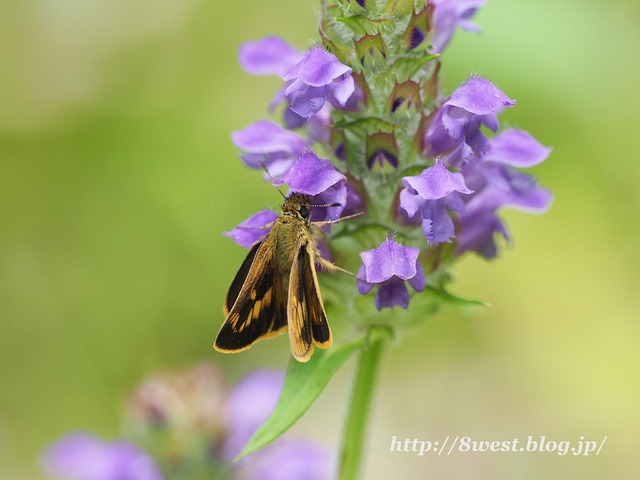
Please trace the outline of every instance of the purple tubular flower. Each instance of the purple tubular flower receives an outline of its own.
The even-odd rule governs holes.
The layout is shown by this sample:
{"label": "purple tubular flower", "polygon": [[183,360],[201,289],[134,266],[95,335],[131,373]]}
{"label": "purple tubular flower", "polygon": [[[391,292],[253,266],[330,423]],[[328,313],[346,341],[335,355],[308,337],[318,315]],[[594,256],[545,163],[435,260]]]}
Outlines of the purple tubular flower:
{"label": "purple tubular flower", "polygon": [[297,50],[279,37],[269,36],[261,40],[254,42],[247,42],[241,45],[239,49],[239,60],[243,69],[249,73],[255,75],[277,75],[283,78],[297,64],[303,59],[304,53]]}
{"label": "purple tubular flower", "polygon": [[336,107],[345,107],[355,90],[355,83],[351,75],[352,69],[341,63],[336,56],[319,47],[314,47],[306,53],[299,52],[283,40],[277,37],[270,36],[256,42],[249,42],[242,45],[239,51],[240,64],[247,72],[258,75],[274,74],[280,76],[287,83],[276,94],[270,105],[272,109],[281,102],[287,100],[289,105],[284,114],[285,125],[290,128],[299,128],[314,115],[320,111],[327,100]]}
{"label": "purple tubular flower", "polygon": [[525,131],[517,130],[506,130],[490,140],[490,150],[482,158],[482,162],[496,162],[510,165],[514,167],[525,168],[531,167],[540,163],[546,159],[552,151],[552,147],[545,147],[541,144]]}
{"label": "purple tubular flower", "polygon": [[[232,140],[235,145],[246,152],[240,156],[243,162],[251,168],[258,169],[267,168],[270,175],[275,178],[281,175],[291,167],[300,153],[304,152],[308,147],[305,141],[295,133],[285,129],[272,121],[260,121],[232,133]],[[269,176],[265,173],[266,179]]]}
{"label": "purple tubular flower", "polygon": [[363,200],[361,196],[351,184],[347,182],[346,187],[346,204],[344,209],[341,215],[346,216],[358,214],[362,214],[365,209],[365,205]]}
{"label": "purple tubular flower", "polygon": [[282,372],[271,370],[255,370],[248,374],[236,384],[230,393],[226,402],[225,421],[227,436],[222,451],[223,457],[229,461],[235,458],[241,451],[255,432],[269,416],[277,404],[282,388],[284,380],[284,376]]}
{"label": "purple tubular flower", "polygon": [[238,245],[249,248],[266,237],[270,230],[269,224],[273,223],[279,214],[271,210],[264,210],[255,214],[239,224],[232,230],[228,232],[223,232],[223,236],[231,237]]}
{"label": "purple tubular flower", "polygon": [[498,231],[509,243],[511,238],[504,224],[495,214],[497,210],[503,207],[508,207],[527,212],[541,214],[546,212],[552,203],[553,195],[546,189],[537,185],[533,178],[525,174],[517,173],[516,180],[510,184],[508,189],[501,189],[489,184],[482,192],[472,198],[467,205],[466,212],[462,220],[462,225],[457,248],[457,254],[461,254],[466,251],[473,250],[489,260],[497,255],[497,249],[493,234]]}
{"label": "purple tubular flower", "polygon": [[435,34],[432,40],[432,47],[434,52],[441,53],[449,43],[455,31],[456,25],[467,31],[481,31],[480,27],[469,20],[476,13],[477,9],[485,4],[487,0],[431,0],[431,4],[435,6],[434,18],[435,30]]}
{"label": "purple tubular flower", "polygon": [[283,183],[287,184],[293,192],[305,194],[311,197],[311,205],[328,205],[337,204],[337,206],[318,208],[312,208],[311,221],[317,222],[328,220],[337,220],[344,209],[347,201],[346,177],[336,169],[329,160],[319,159],[313,152],[307,152],[300,156],[294,165],[279,179],[274,181],[274,185],[278,186]]}
{"label": "purple tubular flower", "polygon": [[326,100],[336,107],[344,107],[347,101],[355,91],[355,83],[351,75],[352,69],[341,63],[336,56],[319,47],[314,47],[304,57],[283,79],[289,83],[284,92],[286,96],[290,101],[290,109],[302,118],[308,119],[322,108]]}
{"label": "purple tubular flower", "polygon": [[48,446],[44,451],[41,458],[42,468],[46,474],[52,477],[73,480],[163,480],[164,476],[160,468],[151,456],[132,443],[122,440],[109,443],[92,434],[79,432],[66,435]]}
{"label": "purple tubular flower", "polygon": [[426,201],[421,210],[422,218],[422,228],[426,238],[432,244],[437,244],[445,242],[450,243],[455,234],[453,221],[447,212],[448,209],[455,211],[462,215],[466,212],[463,200],[457,194],[453,193],[438,200]]}
{"label": "purple tubular flower", "polygon": [[425,169],[420,175],[404,177],[402,181],[405,188],[400,192],[400,208],[405,210],[410,219],[420,212],[424,234],[429,241],[434,244],[449,242],[454,235],[454,227],[453,222],[447,211],[447,207],[462,214],[464,213],[464,204],[457,192],[465,194],[474,193],[466,185],[462,174],[449,172],[443,164],[438,163],[432,167]]}
{"label": "purple tubular flower", "polygon": [[478,77],[473,77],[455,91],[448,101],[444,103],[425,132],[424,141],[427,156],[434,156],[447,152],[456,152],[449,155],[449,163],[456,166],[463,161],[467,161],[472,153],[481,155],[490,149],[489,142],[480,129],[483,124],[495,133],[499,126],[496,114],[503,108],[515,105],[515,100],[511,100],[488,80]]}
{"label": "purple tubular flower", "polygon": [[420,292],[425,288],[425,278],[422,266],[418,261],[419,249],[404,246],[395,242],[392,238],[387,238],[378,248],[359,253],[363,262],[357,275],[365,281],[358,279],[358,288],[360,293],[364,295],[370,292],[376,284],[380,284],[375,299],[376,309],[381,310],[386,307],[391,308],[398,306],[407,310],[409,303],[410,297],[404,281],[408,281],[414,290]]}
{"label": "purple tubular flower", "polygon": [[330,454],[326,449],[309,441],[293,440],[282,440],[253,454],[242,470],[242,478],[246,480],[329,480],[332,476],[334,468]]}
{"label": "purple tubular flower", "polygon": [[425,200],[433,200],[442,198],[454,191],[465,193],[473,193],[466,187],[462,173],[451,173],[442,163],[438,163],[433,166],[426,169],[418,176],[407,176],[402,179],[403,184],[406,188],[410,189]]}
{"label": "purple tubular flower", "polygon": [[552,195],[548,190],[539,186],[534,177],[516,170],[512,167],[527,167],[535,165],[545,160],[553,149],[542,145],[526,132],[518,130],[508,130],[489,140],[489,151],[477,161],[464,165],[462,171],[466,184],[474,189],[474,194],[466,197],[466,212],[463,217],[457,250],[458,255],[471,249],[489,260],[497,255],[497,249],[494,239],[494,233],[500,233],[509,243],[511,239],[506,227],[496,215],[497,210],[503,207],[508,207],[533,213],[544,213],[552,203]]}

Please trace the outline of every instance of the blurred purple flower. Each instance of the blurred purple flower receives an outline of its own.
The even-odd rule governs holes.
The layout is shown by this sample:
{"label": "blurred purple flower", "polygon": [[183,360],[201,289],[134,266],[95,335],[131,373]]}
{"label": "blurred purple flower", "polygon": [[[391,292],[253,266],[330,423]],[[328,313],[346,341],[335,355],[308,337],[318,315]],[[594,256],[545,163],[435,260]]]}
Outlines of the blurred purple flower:
{"label": "blurred purple flower", "polygon": [[317,207],[312,209],[310,220],[316,222],[328,220],[337,220],[346,206],[347,196],[346,177],[336,169],[329,160],[321,159],[311,152],[306,152],[298,158],[296,162],[281,178],[274,181],[274,185],[278,186],[285,182],[293,192],[309,195],[311,205],[338,205],[329,207]]}
{"label": "blurred purple flower", "polygon": [[281,440],[255,453],[250,456],[251,461],[243,466],[241,475],[244,480],[328,480],[333,478],[334,467],[330,453],[324,448],[312,442],[301,440]]}
{"label": "blurred purple flower", "polygon": [[543,146],[526,132],[518,130],[509,130],[501,133],[488,141],[489,146],[486,153],[474,161],[462,166],[462,171],[466,184],[475,191],[464,199],[466,206],[461,225],[457,248],[458,255],[471,249],[489,260],[497,255],[497,247],[494,240],[494,233],[499,233],[510,243],[511,237],[504,223],[496,216],[496,212],[504,206],[532,213],[545,213],[553,201],[553,195],[546,189],[538,185],[535,178],[511,167],[531,167],[545,160],[553,148]]}
{"label": "blurred purple flower", "polygon": [[475,155],[480,155],[490,150],[489,141],[479,128],[483,125],[495,132],[499,126],[497,114],[501,109],[515,105],[515,100],[511,100],[488,80],[478,77],[473,77],[453,92],[450,98],[443,104],[426,130],[424,137],[425,156],[432,157],[448,152],[448,165],[457,167],[469,160]]}
{"label": "blurred purple flower", "polygon": [[277,404],[284,381],[284,376],[282,372],[273,370],[255,370],[246,375],[233,387],[227,399],[225,413],[225,424],[227,435],[222,451],[222,455],[227,461],[231,461],[240,453],[256,430],[260,427],[269,416]]}
{"label": "blurred purple flower", "polygon": [[508,207],[526,212],[542,214],[546,212],[552,203],[553,197],[549,190],[539,186],[533,177],[519,172],[512,171],[512,182],[504,184],[502,189],[489,184],[478,194],[473,197],[466,206],[466,212],[462,219],[462,224],[457,247],[457,254],[461,254],[472,249],[489,260],[497,255],[497,247],[494,240],[494,233],[499,233],[510,243],[511,238],[505,225],[495,214],[497,210],[503,207]]}
{"label": "blurred purple flower", "polygon": [[[225,460],[230,461],[240,453],[256,430],[265,422],[277,404],[284,381],[284,373],[273,370],[255,370],[243,377],[230,392],[227,401],[225,413],[225,422],[227,434],[222,453]],[[287,439],[280,439],[272,444],[246,457],[234,465],[235,477],[245,480],[330,480],[333,469],[331,456],[327,450],[311,442]]]}
{"label": "blurred purple flower", "polygon": [[276,178],[280,176],[292,166],[298,156],[308,148],[306,142],[297,134],[283,128],[279,125],[270,121],[259,121],[248,126],[241,130],[232,133],[232,140],[235,145],[245,152],[240,157],[245,164],[251,168],[258,169],[266,168],[265,179],[271,177]]}
{"label": "blurred purple flower", "polygon": [[270,230],[269,224],[274,222],[279,215],[272,210],[264,210],[253,215],[239,224],[228,232],[223,232],[223,236],[231,237],[238,245],[249,248],[266,237]]}
{"label": "blurred purple flower", "polygon": [[482,162],[495,162],[509,165],[520,168],[526,168],[534,166],[540,163],[546,159],[552,151],[552,147],[546,147],[541,144],[527,132],[519,130],[506,130],[490,140],[490,149],[482,158]]}
{"label": "blurred purple flower", "polygon": [[364,295],[370,292],[376,284],[380,284],[375,299],[375,304],[378,310],[399,306],[407,310],[411,296],[404,282],[406,279],[414,290],[420,292],[425,288],[425,278],[422,266],[418,261],[419,249],[404,246],[395,242],[390,236],[377,248],[359,253],[363,262],[358,273],[358,288],[360,293]]}
{"label": "blurred purple flower", "polygon": [[241,45],[239,49],[239,61],[243,69],[249,73],[255,75],[276,75],[283,77],[289,73],[293,67],[303,59],[304,53],[297,50],[291,46],[285,41],[278,37],[272,36],[268,36],[256,42],[247,42]]}
{"label": "blurred purple flower", "polygon": [[42,469],[48,475],[54,478],[63,478],[69,480],[163,480],[164,476],[160,468],[152,457],[135,445],[124,440],[120,440],[109,443],[92,434],[79,432],[66,435],[48,446],[44,451],[41,458]]}
{"label": "blurred purple flower", "polygon": [[431,4],[435,6],[434,16],[435,34],[431,42],[432,48],[434,52],[441,53],[446,47],[450,41],[455,31],[456,25],[464,30],[472,32],[482,30],[479,26],[469,20],[476,13],[477,9],[485,4],[487,0],[431,0]]}

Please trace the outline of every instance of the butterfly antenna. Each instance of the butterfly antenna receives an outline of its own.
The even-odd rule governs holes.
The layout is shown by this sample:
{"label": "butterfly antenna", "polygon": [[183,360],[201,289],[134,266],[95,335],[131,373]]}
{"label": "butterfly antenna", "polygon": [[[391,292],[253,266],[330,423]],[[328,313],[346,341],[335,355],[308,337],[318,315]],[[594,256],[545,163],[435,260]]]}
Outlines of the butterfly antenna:
{"label": "butterfly antenna", "polygon": [[[265,163],[261,160],[260,159],[260,164],[261,164],[272,183],[273,186],[274,179],[270,173]],[[283,198],[287,199],[286,198],[285,194],[280,190],[279,186],[276,186],[274,185]]]}
{"label": "butterfly antenna", "polygon": [[308,205],[311,207],[334,207],[341,206],[341,204],[339,203],[334,203],[330,204],[314,204]]}

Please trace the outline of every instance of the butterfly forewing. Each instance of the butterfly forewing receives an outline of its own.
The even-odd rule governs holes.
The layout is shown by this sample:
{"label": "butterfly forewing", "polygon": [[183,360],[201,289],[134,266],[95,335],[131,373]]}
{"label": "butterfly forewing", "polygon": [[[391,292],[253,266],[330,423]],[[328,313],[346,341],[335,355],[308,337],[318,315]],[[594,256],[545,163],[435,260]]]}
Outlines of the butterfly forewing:
{"label": "butterfly forewing", "polygon": [[248,275],[259,247],[263,244],[259,242],[253,246],[243,262],[229,288],[225,301],[223,310],[226,318],[235,303]]}
{"label": "butterfly forewing", "polygon": [[287,301],[282,274],[279,269],[275,254],[268,237],[265,241],[253,248],[248,255],[231,287],[226,304],[228,309],[234,295],[231,290],[241,281],[242,271],[246,266],[248,271],[242,285],[217,336],[214,346],[217,350],[224,352],[237,352],[248,348],[259,339],[274,336],[286,329]]}

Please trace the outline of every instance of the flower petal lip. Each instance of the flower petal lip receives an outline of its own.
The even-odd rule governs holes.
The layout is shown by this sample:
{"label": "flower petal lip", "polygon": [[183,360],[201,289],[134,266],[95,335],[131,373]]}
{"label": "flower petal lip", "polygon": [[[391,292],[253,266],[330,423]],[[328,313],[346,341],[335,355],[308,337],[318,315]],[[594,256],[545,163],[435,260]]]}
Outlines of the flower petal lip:
{"label": "flower petal lip", "polygon": [[268,121],[258,121],[240,130],[232,132],[232,140],[235,145],[241,149],[250,153],[267,154],[278,152],[297,153],[304,151],[306,144],[304,140],[297,134],[283,128],[274,122]]}
{"label": "flower petal lip", "polygon": [[431,244],[450,243],[455,234],[453,222],[451,218],[447,213],[447,198],[443,198],[436,200],[430,200],[426,201],[422,208],[422,225],[424,235]]}
{"label": "flower petal lip", "polygon": [[329,86],[315,87],[309,87],[302,85],[303,89],[292,94],[292,96],[289,108],[298,115],[303,118],[308,119],[321,110],[324,105],[330,90]]}
{"label": "flower petal lip", "polygon": [[360,253],[365,269],[365,280],[369,283],[381,283],[395,275],[397,277],[403,280],[409,279],[415,276],[417,272],[416,265],[419,253],[419,248],[406,247],[395,242],[392,238],[388,238],[376,249],[368,250]]}
{"label": "flower petal lip", "polygon": [[266,237],[271,228],[262,228],[270,223],[274,222],[278,215],[277,213],[271,210],[264,210],[253,215],[239,224],[230,231],[222,233],[224,236],[231,237],[238,245],[249,248],[257,242]]}
{"label": "flower petal lip", "polygon": [[320,159],[313,153],[308,151],[302,154],[294,164],[281,178],[274,181],[274,185],[287,184],[293,191],[309,195],[318,195],[339,182],[346,182],[346,177],[334,167],[332,163],[328,160]]}
{"label": "flower petal lip", "polygon": [[478,115],[484,115],[496,112],[502,108],[515,105],[516,101],[511,99],[498,89],[488,80],[478,77],[474,77],[453,92],[451,98],[442,106],[452,106],[461,108],[471,113]]}
{"label": "flower petal lip", "polygon": [[410,219],[415,216],[421,208],[425,201],[409,184],[405,184],[405,188],[400,191],[400,207],[405,210],[405,211]]}
{"label": "flower petal lip", "polygon": [[294,48],[281,38],[274,36],[268,36],[256,42],[247,42],[241,45],[239,49],[239,61],[243,69],[249,73],[255,75],[276,75],[283,77],[296,65],[303,59],[304,54]]}
{"label": "flower petal lip", "polygon": [[402,181],[405,187],[411,187],[421,197],[426,200],[433,200],[442,198],[454,191],[467,194],[474,192],[466,187],[462,174],[458,172],[451,172],[442,164],[439,163],[424,170],[420,175],[404,177]]}
{"label": "flower petal lip", "polygon": [[491,149],[482,158],[483,161],[489,161],[502,163],[516,167],[525,168],[531,167],[540,163],[548,158],[553,148],[544,146],[528,133],[521,130],[506,130],[490,140]]}
{"label": "flower petal lip", "polygon": [[332,90],[332,94],[336,101],[343,107],[345,106],[347,102],[351,97],[355,90],[355,82],[352,76],[348,75],[341,80],[334,82]]}
{"label": "flower petal lip", "polygon": [[408,308],[410,300],[410,295],[404,281],[396,277],[392,277],[380,285],[374,301],[377,309],[380,311],[384,308],[389,308],[393,309],[394,306],[398,306],[406,310]]}
{"label": "flower petal lip", "polygon": [[357,276],[357,282],[359,293],[365,295],[371,291],[374,287],[375,284],[360,280],[366,276],[366,268],[364,262],[360,267]]}
{"label": "flower petal lip", "polygon": [[422,264],[418,261],[416,264],[416,271],[417,269],[416,275],[408,280],[409,283],[416,292],[419,292],[423,291],[426,285],[426,279],[423,268]]}
{"label": "flower petal lip", "polygon": [[288,74],[283,77],[284,81],[298,80],[312,87],[318,87],[327,85],[345,74],[353,72],[351,68],[341,63],[336,56],[328,52],[321,47],[311,48],[304,57]]}

